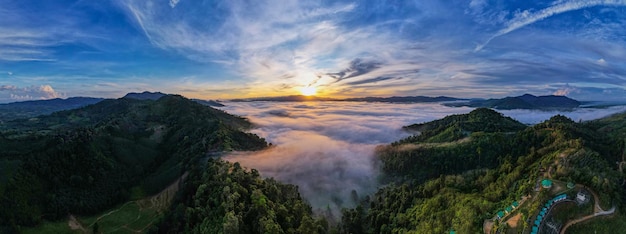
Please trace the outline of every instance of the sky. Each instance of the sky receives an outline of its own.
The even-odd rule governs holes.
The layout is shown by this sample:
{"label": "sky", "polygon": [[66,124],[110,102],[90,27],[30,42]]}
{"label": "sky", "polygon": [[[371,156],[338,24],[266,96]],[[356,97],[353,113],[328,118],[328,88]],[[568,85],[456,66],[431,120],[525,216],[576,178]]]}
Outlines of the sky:
{"label": "sky", "polygon": [[[462,114],[470,112],[474,108],[464,107],[449,107],[434,103],[394,104],[388,103],[344,102],[339,103],[329,102],[225,102],[226,106],[219,109],[248,118],[256,126],[252,131],[274,145],[264,151],[232,153],[224,158],[233,162],[240,162],[244,167],[257,169],[262,176],[274,178],[282,182],[298,185],[300,192],[318,213],[326,213],[329,208],[335,218],[340,217],[341,208],[355,206],[352,191],[361,199],[372,194],[381,186],[379,164],[375,154],[375,148],[379,145],[388,144],[408,136],[409,133],[401,130],[402,126],[430,121],[454,114]],[[509,116],[525,124],[534,124],[544,121],[557,114],[565,115],[575,121],[586,121],[625,111],[626,106],[614,106],[609,108],[599,109],[582,108],[569,112],[522,110],[511,110],[501,111],[505,116]]]}
{"label": "sky", "polygon": [[625,100],[626,94],[626,0],[568,0],[538,1],[516,0],[452,0],[448,1],[432,0],[299,1],[283,0],[248,1],[228,0],[219,1],[189,0],[124,0],[98,1],[76,0],[37,1],[33,0],[0,0],[0,102],[84,96],[118,98],[128,92],[153,91],[181,94],[191,98],[214,99],[294,95],[306,87],[316,87],[318,96],[338,97],[439,95],[481,98],[512,96],[528,93],[536,95],[565,95],[581,100]]}

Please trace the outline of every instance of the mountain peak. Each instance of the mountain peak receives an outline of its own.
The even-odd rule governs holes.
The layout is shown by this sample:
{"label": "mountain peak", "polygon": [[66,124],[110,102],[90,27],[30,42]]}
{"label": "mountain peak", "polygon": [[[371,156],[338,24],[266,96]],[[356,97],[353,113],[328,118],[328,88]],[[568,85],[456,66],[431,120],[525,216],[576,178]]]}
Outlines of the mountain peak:
{"label": "mountain peak", "polygon": [[126,94],[123,98],[137,99],[140,100],[157,100],[164,96],[168,95],[160,92],[153,92],[145,91],[141,93],[138,93],[133,92]]}

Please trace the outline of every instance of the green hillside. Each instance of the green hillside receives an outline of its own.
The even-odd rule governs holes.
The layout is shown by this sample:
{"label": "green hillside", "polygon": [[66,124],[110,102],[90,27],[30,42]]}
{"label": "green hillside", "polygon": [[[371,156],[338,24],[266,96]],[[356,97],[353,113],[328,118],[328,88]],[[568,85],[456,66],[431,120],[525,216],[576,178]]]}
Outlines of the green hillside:
{"label": "green hillside", "polygon": [[252,126],[247,120],[194,102],[180,96],[169,95],[155,101],[130,99],[105,100],[99,103],[78,109],[59,112],[33,119],[7,121],[0,126],[0,168],[12,168],[0,173],[0,196],[1,200],[0,221],[3,230],[18,230],[23,226],[37,225],[45,220],[57,220],[67,218],[68,214],[89,215],[98,213],[137,196],[154,194],[162,190],[209,153],[236,150],[258,150],[266,147],[266,142],[256,135],[240,131]]}
{"label": "green hillside", "polygon": [[[383,173],[396,182],[381,189],[373,196],[364,200],[359,207],[344,211],[341,230],[346,233],[446,233],[452,230],[458,233],[480,233],[486,220],[496,220],[487,226],[502,231],[512,227],[499,223],[495,214],[526,196],[527,202],[514,213],[520,215],[522,222],[516,231],[529,230],[532,224],[524,224],[523,220],[534,220],[540,206],[556,191],[574,191],[565,189],[564,183],[568,182],[577,186],[585,186],[599,194],[600,206],[607,210],[612,206],[621,207],[624,201],[623,173],[617,170],[616,161],[620,161],[624,147],[623,128],[626,119],[618,116],[586,123],[577,123],[563,116],[556,116],[542,123],[526,128],[484,109],[478,109],[469,114],[451,116],[432,122],[410,126],[410,128],[423,130],[422,135],[407,138],[388,146],[379,147],[377,153],[382,162]],[[544,178],[559,181],[560,187],[553,190],[543,189],[537,192],[538,181]],[[492,120],[471,121],[471,116],[477,113]],[[554,215],[554,221],[563,223],[568,221],[565,215]],[[465,133],[446,138],[450,128]]]}
{"label": "green hillside", "polygon": [[403,128],[410,131],[419,131],[420,135],[412,136],[400,141],[399,143],[422,142],[448,142],[461,139],[468,136],[474,132],[486,132],[490,133],[497,132],[515,132],[525,129],[526,125],[514,120],[488,108],[477,108],[469,113],[456,115],[446,116],[445,118],[425,123],[413,124]]}

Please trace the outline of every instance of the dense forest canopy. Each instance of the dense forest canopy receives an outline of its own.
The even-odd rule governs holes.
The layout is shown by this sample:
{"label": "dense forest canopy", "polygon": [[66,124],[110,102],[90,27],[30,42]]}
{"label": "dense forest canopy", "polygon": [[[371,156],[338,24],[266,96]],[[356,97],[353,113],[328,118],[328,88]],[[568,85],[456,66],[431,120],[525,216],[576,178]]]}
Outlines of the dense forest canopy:
{"label": "dense forest canopy", "polygon": [[[440,120],[405,127],[420,130],[421,134],[403,139],[388,146],[380,147],[377,153],[382,161],[384,173],[396,182],[381,189],[373,196],[354,209],[345,210],[341,230],[346,233],[442,233],[452,230],[462,233],[477,233],[482,231],[484,220],[493,218],[496,212],[503,209],[524,196],[532,194],[538,179],[547,174],[553,179],[581,184],[589,187],[600,194],[602,201],[620,207],[625,201],[623,182],[625,177],[616,167],[614,162],[621,161],[624,147],[624,124],[626,120],[620,115],[590,122],[578,123],[559,115],[534,126],[526,127],[491,110],[477,109],[468,114],[449,116]],[[536,210],[530,206],[521,210],[522,218],[526,219],[535,214]]]}
{"label": "dense forest canopy", "polygon": [[2,167],[20,166],[2,174],[0,189],[2,208],[0,212],[0,225],[14,229],[24,226],[37,225],[43,220],[55,220],[64,218],[69,214],[94,214],[129,199],[131,188],[137,188],[145,194],[152,194],[161,190],[177,178],[208,153],[235,150],[257,150],[268,146],[264,140],[255,135],[240,131],[251,126],[247,120],[194,102],[180,96],[170,95],[156,100],[139,100],[126,98],[102,101],[96,104],[73,110],[57,112],[51,115],[30,119],[8,121],[0,126],[0,151]]}
{"label": "dense forest canopy", "polygon": [[[543,192],[536,192],[538,178],[545,178],[583,185],[600,194],[602,204],[622,208],[626,198],[623,185],[624,174],[615,163],[623,161],[623,152],[626,139],[626,113],[593,121],[578,123],[559,115],[534,126],[527,126],[490,109],[479,108],[467,114],[448,116],[440,120],[410,125],[403,128],[419,133],[388,145],[379,146],[376,151],[386,185],[373,195],[363,197],[355,208],[343,210],[343,216],[335,220],[315,214],[294,185],[283,184],[271,178],[262,178],[258,171],[223,161],[217,157],[221,152],[255,150],[267,147],[265,139],[243,131],[253,126],[246,119],[228,114],[177,95],[165,95],[157,100],[124,98],[102,101],[96,104],[28,119],[11,120],[0,124],[0,216],[0,232],[19,232],[22,228],[67,218],[68,214],[89,215],[104,211],[120,203],[154,194],[186,175],[170,207],[147,231],[153,233],[441,233],[454,230],[461,234],[482,232],[484,220],[492,219],[496,212],[531,194],[538,196],[537,204],[548,195]],[[518,212],[527,220],[539,209],[531,203]]]}

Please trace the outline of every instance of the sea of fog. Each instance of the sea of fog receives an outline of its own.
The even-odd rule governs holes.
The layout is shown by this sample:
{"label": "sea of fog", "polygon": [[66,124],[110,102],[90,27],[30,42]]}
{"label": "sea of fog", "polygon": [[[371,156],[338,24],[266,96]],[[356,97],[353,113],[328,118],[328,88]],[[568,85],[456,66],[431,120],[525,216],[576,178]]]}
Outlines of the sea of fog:
{"label": "sea of fog", "polygon": [[[329,209],[334,217],[340,217],[339,210],[344,207],[351,207],[355,205],[355,195],[360,198],[374,193],[379,186],[377,178],[379,174],[373,154],[375,146],[390,143],[408,136],[410,134],[401,130],[402,126],[434,120],[453,114],[469,113],[473,108],[466,107],[449,107],[434,103],[399,104],[387,103],[343,102],[223,102],[227,106],[219,108],[230,113],[248,118],[256,127],[250,130],[275,146],[260,152],[233,153],[223,158],[232,162],[239,162],[243,167],[258,169],[262,176],[271,177],[283,182],[298,185],[300,191],[316,211],[327,212]],[[597,109],[585,108],[570,112],[519,110],[505,110],[500,112],[526,124],[534,124],[548,119],[553,115],[562,114],[576,121],[592,120],[612,114],[626,111],[626,106],[615,106],[610,108]]]}

